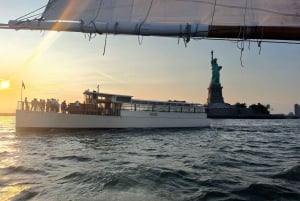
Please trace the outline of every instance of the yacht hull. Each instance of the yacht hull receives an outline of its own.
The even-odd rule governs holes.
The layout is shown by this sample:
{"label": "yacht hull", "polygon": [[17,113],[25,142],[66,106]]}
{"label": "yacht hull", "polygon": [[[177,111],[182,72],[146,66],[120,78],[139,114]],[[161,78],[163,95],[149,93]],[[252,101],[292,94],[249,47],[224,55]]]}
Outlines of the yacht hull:
{"label": "yacht hull", "polygon": [[18,131],[22,130],[61,129],[97,129],[120,128],[172,128],[205,127],[209,127],[209,122],[206,113],[194,113],[172,112],[162,112],[140,111],[133,111],[121,110],[120,116],[93,115],[81,114],[69,114],[49,112],[42,112],[28,111],[16,110],[16,130]]}

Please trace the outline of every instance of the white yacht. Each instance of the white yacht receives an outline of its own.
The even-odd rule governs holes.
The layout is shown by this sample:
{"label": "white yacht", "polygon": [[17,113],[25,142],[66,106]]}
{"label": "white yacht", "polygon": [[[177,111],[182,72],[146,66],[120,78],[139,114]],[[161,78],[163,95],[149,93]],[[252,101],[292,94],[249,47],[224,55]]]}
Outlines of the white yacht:
{"label": "white yacht", "polygon": [[209,122],[203,105],[196,103],[188,103],[184,101],[157,101],[133,99],[133,96],[104,93],[86,90],[84,93],[84,103],[74,102],[67,105],[61,104],[61,111],[59,111],[59,105],[50,102],[46,103],[36,103],[32,105],[26,101],[19,102],[16,114],[16,130],[34,130],[57,129],[87,129],[122,128],[172,128],[195,127],[209,127]]}

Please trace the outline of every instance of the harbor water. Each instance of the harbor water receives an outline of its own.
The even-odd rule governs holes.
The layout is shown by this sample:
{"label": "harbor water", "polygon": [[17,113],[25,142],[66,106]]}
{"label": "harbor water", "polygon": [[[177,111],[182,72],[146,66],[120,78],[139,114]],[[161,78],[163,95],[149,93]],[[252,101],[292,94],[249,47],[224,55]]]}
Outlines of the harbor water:
{"label": "harbor water", "polygon": [[300,201],[300,119],[264,120],[231,120],[227,119],[211,120],[211,127],[203,129],[132,129],[110,130],[66,131],[33,132],[21,133],[15,132],[15,117],[0,117],[0,201],[45,200],[53,201],[62,200],[145,201],[206,201],[210,200],[215,201],[236,200],[245,201],[249,200],[258,201],[272,200],[285,201]]}

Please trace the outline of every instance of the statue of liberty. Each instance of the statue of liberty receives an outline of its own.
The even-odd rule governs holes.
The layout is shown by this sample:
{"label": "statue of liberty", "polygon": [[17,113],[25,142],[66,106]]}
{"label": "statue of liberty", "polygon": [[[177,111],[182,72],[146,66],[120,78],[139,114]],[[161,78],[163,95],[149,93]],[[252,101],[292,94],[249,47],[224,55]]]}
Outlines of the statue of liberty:
{"label": "statue of liberty", "polygon": [[208,89],[208,97],[207,101],[208,105],[211,105],[216,103],[221,104],[219,103],[224,104],[224,99],[222,93],[222,88],[220,81],[220,71],[222,68],[222,66],[219,66],[217,62],[217,58],[214,58],[213,53],[213,51],[211,51],[211,59],[212,75],[210,85]]}
{"label": "statue of liberty", "polygon": [[211,51],[211,60],[212,72],[211,85],[220,85],[220,71],[222,68],[222,66],[219,66],[217,63],[217,58],[213,58],[213,51]]}

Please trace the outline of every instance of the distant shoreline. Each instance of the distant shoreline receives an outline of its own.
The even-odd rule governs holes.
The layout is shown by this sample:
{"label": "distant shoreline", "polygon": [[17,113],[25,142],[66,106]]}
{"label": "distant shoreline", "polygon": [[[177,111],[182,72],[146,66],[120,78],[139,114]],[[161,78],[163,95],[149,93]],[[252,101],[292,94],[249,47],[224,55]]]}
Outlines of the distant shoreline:
{"label": "distant shoreline", "polygon": [[290,116],[282,114],[265,114],[267,115],[261,114],[241,114],[229,115],[223,114],[225,115],[208,115],[208,118],[223,119],[294,119],[298,118],[294,116]]}
{"label": "distant shoreline", "polygon": [[0,116],[15,116],[15,113],[0,113]]}

